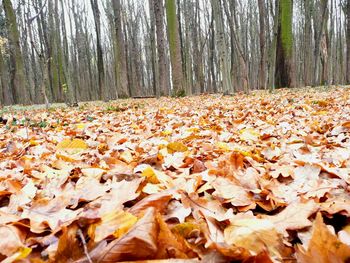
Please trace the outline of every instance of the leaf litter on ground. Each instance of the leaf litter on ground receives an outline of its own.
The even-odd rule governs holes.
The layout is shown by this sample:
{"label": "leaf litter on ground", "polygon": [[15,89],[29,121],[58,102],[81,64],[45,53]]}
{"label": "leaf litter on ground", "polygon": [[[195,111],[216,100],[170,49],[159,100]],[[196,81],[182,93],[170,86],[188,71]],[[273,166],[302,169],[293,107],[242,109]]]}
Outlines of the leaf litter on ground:
{"label": "leaf litter on ground", "polygon": [[[253,262],[344,262],[350,259],[350,90],[335,87],[331,92],[310,90],[301,91],[283,90],[273,94],[258,92],[252,95],[238,95],[230,97],[218,95],[204,95],[178,99],[167,98],[115,101],[108,105],[91,103],[79,108],[57,108],[48,112],[41,109],[6,113],[7,123],[0,124],[0,261],[5,262],[166,262],[228,262],[232,261]],[[44,123],[47,125],[28,125],[28,117],[32,123]]]}

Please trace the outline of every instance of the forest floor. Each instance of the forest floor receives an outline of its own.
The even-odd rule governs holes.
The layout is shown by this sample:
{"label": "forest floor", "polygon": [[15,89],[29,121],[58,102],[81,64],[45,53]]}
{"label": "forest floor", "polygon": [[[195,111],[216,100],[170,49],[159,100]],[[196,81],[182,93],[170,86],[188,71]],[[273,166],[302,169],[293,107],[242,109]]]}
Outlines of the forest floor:
{"label": "forest floor", "polygon": [[7,262],[37,260],[33,262],[108,262],[178,258],[181,262],[202,260],[206,262],[228,262],[232,260],[252,262],[326,262],[345,262],[350,256],[350,88],[337,88],[328,89],[281,90],[273,94],[262,92],[236,96],[206,95],[175,99],[170,98],[126,100],[104,103],[81,103],[78,108],[54,107],[47,112],[39,106],[31,107],[6,107],[2,113],[4,120],[0,127],[0,260]]}

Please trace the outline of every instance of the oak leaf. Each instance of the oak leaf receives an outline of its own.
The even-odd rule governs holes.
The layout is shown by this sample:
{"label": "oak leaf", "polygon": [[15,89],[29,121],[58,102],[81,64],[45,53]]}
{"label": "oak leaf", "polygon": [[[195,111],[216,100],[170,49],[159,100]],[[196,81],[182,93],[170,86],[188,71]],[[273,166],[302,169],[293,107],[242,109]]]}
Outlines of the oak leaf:
{"label": "oak leaf", "polygon": [[323,220],[321,213],[318,213],[313,225],[313,234],[308,246],[308,249],[306,250],[300,245],[297,246],[297,256],[298,262],[316,262],[320,263],[337,262],[347,262],[350,258],[350,246],[347,245],[341,242],[336,235],[332,234]]}

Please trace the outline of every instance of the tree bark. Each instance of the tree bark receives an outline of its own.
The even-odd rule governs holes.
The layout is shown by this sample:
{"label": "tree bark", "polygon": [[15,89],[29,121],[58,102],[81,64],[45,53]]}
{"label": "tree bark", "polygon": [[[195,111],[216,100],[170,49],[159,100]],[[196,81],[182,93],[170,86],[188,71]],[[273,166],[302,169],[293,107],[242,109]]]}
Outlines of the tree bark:
{"label": "tree bark", "polygon": [[215,24],[216,34],[216,39],[219,59],[220,63],[221,79],[222,83],[221,88],[222,86],[222,91],[226,94],[231,94],[234,92],[232,84],[230,71],[227,52],[228,48],[226,41],[225,34],[223,16],[223,12],[220,0],[211,0],[211,4],[212,6]]}
{"label": "tree bark", "polygon": [[168,36],[169,42],[170,56],[172,75],[173,95],[177,96],[181,95],[185,93],[183,79],[182,65],[181,52],[180,41],[179,30],[176,12],[176,4],[175,0],[166,0],[167,25]]}
{"label": "tree bark", "polygon": [[125,98],[130,96],[128,88],[127,69],[126,59],[125,52],[125,41],[123,35],[121,16],[121,4],[120,0],[112,0],[114,13],[115,29],[116,39],[115,48],[116,48],[115,52],[116,74],[117,86],[118,98]]}
{"label": "tree bark", "polygon": [[265,89],[266,87],[266,73],[265,68],[267,63],[266,62],[266,50],[265,46],[266,42],[265,31],[266,12],[265,1],[263,0],[258,0],[259,16],[259,26],[260,30],[259,35],[260,51],[260,55],[259,76],[259,88],[261,89]]}
{"label": "tree bark", "polygon": [[276,64],[275,79],[277,87],[295,87],[295,69],[293,63],[293,35],[292,28],[293,6],[293,0],[285,0],[279,2],[279,12],[277,41],[276,60]]}
{"label": "tree bark", "polygon": [[164,11],[163,0],[153,0],[154,10],[155,14],[156,26],[157,44],[158,58],[159,76],[160,94],[161,96],[168,95],[170,90],[169,85],[169,75],[168,66],[166,58],[166,42],[164,32]]}
{"label": "tree bark", "polygon": [[6,24],[8,32],[9,47],[10,55],[10,83],[12,90],[14,98],[14,102],[24,104],[30,104],[30,100],[29,87],[28,87],[24,70],[24,64],[21,50],[20,45],[20,37],[17,24],[16,17],[12,4],[10,0],[3,0],[3,7],[5,12],[6,20]]}
{"label": "tree bark", "polygon": [[350,0],[347,0],[346,3],[346,42],[346,80],[347,84],[350,84]]}
{"label": "tree bark", "polygon": [[108,100],[107,94],[105,88],[105,74],[104,67],[103,52],[101,42],[101,28],[100,13],[97,0],[91,0],[91,5],[94,17],[95,26],[96,34],[96,38],[97,60],[98,79],[99,91],[99,99]]}

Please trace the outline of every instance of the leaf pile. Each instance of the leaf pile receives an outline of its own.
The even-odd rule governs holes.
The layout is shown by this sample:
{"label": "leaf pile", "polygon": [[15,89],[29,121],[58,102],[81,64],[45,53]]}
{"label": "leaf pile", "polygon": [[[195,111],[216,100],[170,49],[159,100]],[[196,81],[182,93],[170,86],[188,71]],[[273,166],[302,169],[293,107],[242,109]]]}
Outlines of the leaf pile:
{"label": "leaf pile", "polygon": [[[293,92],[284,90],[276,94],[257,93],[249,96],[239,95],[233,97],[205,96],[176,99],[164,98],[160,99],[128,100],[107,106],[90,104],[77,109],[59,109],[48,112],[40,110],[4,116],[8,121],[0,126],[0,260],[7,262],[110,262],[146,260],[177,262],[227,262],[232,261],[261,262],[344,262],[350,259],[350,91],[338,88],[328,92]],[[46,122],[46,126],[26,125],[28,117],[32,123]]]}

